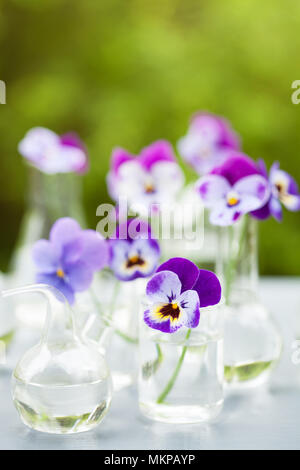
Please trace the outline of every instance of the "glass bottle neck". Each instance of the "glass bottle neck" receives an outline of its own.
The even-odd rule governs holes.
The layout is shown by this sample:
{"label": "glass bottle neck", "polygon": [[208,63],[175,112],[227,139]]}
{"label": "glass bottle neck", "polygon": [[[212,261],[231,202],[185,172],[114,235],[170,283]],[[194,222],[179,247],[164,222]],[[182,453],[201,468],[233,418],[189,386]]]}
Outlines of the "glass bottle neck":
{"label": "glass bottle neck", "polygon": [[71,217],[76,219],[80,224],[85,225],[83,211],[81,203],[81,183],[79,175],[69,174],[65,174],[47,175],[35,169],[31,169],[29,180],[29,186],[28,205],[30,210],[41,214],[44,220],[45,231],[49,233],[50,228],[56,220],[62,217]]}
{"label": "glass bottle neck", "polygon": [[219,253],[217,266],[219,274],[222,280],[223,286],[223,290],[225,298],[228,303],[234,293],[242,292],[247,292],[253,294],[257,294],[258,282],[258,253],[257,230],[257,221],[251,217],[246,215],[238,223],[220,230],[219,237]]}

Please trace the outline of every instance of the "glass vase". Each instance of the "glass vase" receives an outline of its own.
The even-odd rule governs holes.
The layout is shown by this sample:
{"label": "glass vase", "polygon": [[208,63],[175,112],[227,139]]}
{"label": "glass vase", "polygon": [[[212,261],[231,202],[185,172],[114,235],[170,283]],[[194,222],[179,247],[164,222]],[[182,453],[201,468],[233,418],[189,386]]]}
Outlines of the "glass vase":
{"label": "glass vase", "polygon": [[159,236],[163,262],[171,258],[180,256],[191,260],[201,268],[215,271],[216,263],[216,253],[218,241],[218,235],[217,228],[209,223],[209,212],[204,207],[200,199],[195,190],[195,182],[185,188],[172,208],[169,206],[162,210],[160,217]]}
{"label": "glass vase", "polygon": [[[81,204],[81,195],[80,176],[73,174],[65,174],[47,175],[31,167],[30,171],[29,184],[27,200],[27,208],[21,226],[20,233],[12,260],[10,274],[10,282],[11,286],[18,286],[28,284],[34,282],[35,274],[34,264],[32,258],[32,248],[35,242],[42,238],[48,239],[50,230],[54,222],[61,217],[71,217],[75,219],[83,226],[85,225],[82,205]],[[18,320],[26,326],[35,327],[40,329],[44,323],[46,311],[41,305],[40,299],[28,301],[26,297],[23,302],[19,303],[16,307],[16,315]]]}
{"label": "glass vase", "polygon": [[[16,328],[16,324],[14,312],[11,306],[9,301],[4,302],[2,298],[0,298],[0,336],[1,350],[5,348],[5,353],[10,345],[14,337]],[[6,286],[5,278],[3,274],[0,273],[0,291],[2,291]]]}
{"label": "glass vase", "polygon": [[[145,292],[146,283],[146,279],[138,279],[128,282],[119,282],[110,271],[104,269],[99,275],[91,290],[85,294],[81,294],[78,298],[77,306],[80,311],[81,323],[80,330],[83,331],[85,336],[97,342],[102,352],[106,354],[108,364],[110,368],[112,376],[114,391],[119,391],[135,382],[137,375],[138,318],[141,299]],[[87,305],[93,305],[87,313]],[[83,317],[84,310],[87,314]]]}
{"label": "glass vase", "polygon": [[[140,326],[139,357],[139,404],[141,412],[147,417],[153,420],[171,423],[195,423],[214,419],[221,411],[223,404],[223,377],[224,373],[223,350],[223,304],[201,309],[200,323],[197,328],[191,329],[183,328],[172,334],[167,334],[150,328],[142,321]],[[147,305],[143,305],[141,318]]]}
{"label": "glass vase", "polygon": [[224,344],[225,379],[227,383],[240,387],[253,386],[263,383],[270,377],[272,371],[279,360],[282,348],[282,339],[278,328],[271,314],[261,302],[258,296],[258,252],[257,221],[249,216],[244,216],[239,222],[229,227],[220,230],[219,239],[218,269],[220,278],[222,279],[223,291],[226,303],[225,313]]}

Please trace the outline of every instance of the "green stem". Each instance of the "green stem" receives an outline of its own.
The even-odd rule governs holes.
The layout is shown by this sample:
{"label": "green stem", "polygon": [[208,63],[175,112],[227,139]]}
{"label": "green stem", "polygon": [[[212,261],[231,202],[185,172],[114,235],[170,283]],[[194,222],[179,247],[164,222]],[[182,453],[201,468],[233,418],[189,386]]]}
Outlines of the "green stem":
{"label": "green stem", "polygon": [[[170,379],[165,388],[158,398],[156,403],[160,404],[163,403],[168,395],[172,389],[175,383],[182,366],[188,347],[184,346],[180,357],[176,367]],[[186,342],[189,338],[192,330],[190,329],[189,329],[186,336],[185,341]]]}
{"label": "green stem", "polygon": [[[120,288],[120,282],[116,280],[112,296],[109,315],[102,314],[102,318],[105,325],[109,327],[112,327],[115,333],[120,337],[126,341],[133,344],[138,344],[138,340],[127,335],[120,330],[114,327],[112,323],[112,319],[113,313],[115,309],[116,303],[118,296]],[[92,290],[93,297],[96,304],[101,313],[102,309],[94,292]]]}

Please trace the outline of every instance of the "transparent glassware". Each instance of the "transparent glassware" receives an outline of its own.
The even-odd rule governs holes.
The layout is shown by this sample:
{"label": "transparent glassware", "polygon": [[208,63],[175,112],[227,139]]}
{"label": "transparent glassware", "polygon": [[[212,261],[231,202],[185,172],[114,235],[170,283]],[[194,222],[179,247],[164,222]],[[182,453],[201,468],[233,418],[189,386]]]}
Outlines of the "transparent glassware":
{"label": "transparent glassware", "polygon": [[160,216],[159,238],[162,254],[162,262],[171,258],[180,256],[189,259],[203,269],[215,271],[216,263],[216,254],[218,242],[218,235],[217,228],[209,223],[209,212],[204,207],[195,190],[195,183],[192,183],[183,190],[171,211],[169,205],[165,212],[163,207]]}
{"label": "transparent glassware", "polygon": [[[30,168],[27,201],[27,208],[21,224],[20,233],[12,259],[10,271],[10,282],[11,286],[22,285],[36,282],[34,281],[35,271],[32,256],[32,248],[35,242],[42,238],[48,238],[51,227],[56,220],[62,217],[71,217],[75,219],[83,226],[85,225],[84,216],[81,200],[81,184],[79,175],[71,174],[63,174],[47,175],[34,168]],[[44,323],[46,312],[44,311],[39,298],[29,299],[25,296],[22,302],[16,303],[16,317],[24,325],[36,328],[41,329]]]}
{"label": "transparent glassware", "polygon": [[[14,311],[12,307],[8,301],[4,302],[0,296],[0,342],[2,342],[7,350],[12,341],[15,334],[16,326],[16,321]],[[3,290],[5,287],[5,279],[4,275],[0,274],[0,290]]]}
{"label": "transparent glassware", "polygon": [[[223,405],[223,379],[224,373],[223,350],[223,304],[201,309],[201,316],[199,326],[190,330],[184,327],[172,334],[168,334],[149,328],[142,320],[140,326],[139,357],[139,404],[141,412],[150,419],[169,423],[194,423],[212,420],[220,413]],[[145,304],[142,309],[141,318],[147,305]]]}
{"label": "transparent glassware", "polygon": [[280,332],[271,314],[261,302],[258,295],[258,252],[257,221],[249,216],[244,216],[240,221],[232,226],[220,230],[219,239],[218,272],[222,281],[224,297],[226,301],[224,335],[224,347],[225,379],[227,383],[239,387],[246,387],[255,386],[267,381],[280,358],[282,349],[282,340]]}
{"label": "transparent glassware", "polygon": [[[114,391],[118,391],[134,383],[137,377],[138,318],[141,299],[145,292],[146,280],[141,278],[128,282],[121,282],[117,280],[111,272],[107,270],[103,270],[99,275],[95,287],[85,294],[78,296],[76,311],[81,320],[81,325],[80,329],[84,332],[85,337],[89,338],[98,343],[100,350],[105,352],[112,376]],[[93,305],[89,309],[88,305]],[[85,310],[86,316],[83,316]]]}
{"label": "transparent glassware", "polygon": [[61,434],[69,434],[83,432],[92,429],[100,423],[109,409],[111,400],[111,382],[109,370],[103,357],[92,343],[82,340],[76,328],[72,311],[62,294],[54,288],[41,285],[35,285],[1,292],[3,298],[18,295],[34,293],[42,294],[47,301],[47,316],[41,341],[35,346],[26,352],[17,365],[13,373],[12,384],[12,392],[14,403],[24,424],[36,430],[43,432]]}

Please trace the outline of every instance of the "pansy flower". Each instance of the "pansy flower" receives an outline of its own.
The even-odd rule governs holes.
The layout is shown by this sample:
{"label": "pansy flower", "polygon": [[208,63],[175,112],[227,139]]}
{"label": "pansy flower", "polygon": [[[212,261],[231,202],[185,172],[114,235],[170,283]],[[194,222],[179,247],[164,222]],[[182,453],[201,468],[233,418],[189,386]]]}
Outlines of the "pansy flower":
{"label": "pansy flower", "polygon": [[238,180],[235,184],[231,185],[227,179],[222,176],[212,174],[203,177],[197,182],[196,189],[205,207],[210,208],[210,222],[215,225],[225,226],[230,225],[237,221],[242,215],[263,207],[270,197],[270,190],[268,182],[262,175],[250,175]]}
{"label": "pansy flower", "polygon": [[135,279],[149,277],[157,268],[160,257],[160,250],[159,243],[151,236],[151,228],[146,222],[141,219],[132,219],[128,221],[120,223],[114,236],[109,240],[110,254],[110,259],[109,266],[117,278],[122,281],[131,281]]}
{"label": "pansy flower", "polygon": [[82,230],[78,223],[74,220],[70,218],[62,218],[55,222],[51,230],[49,240],[42,239],[35,243],[33,250],[33,259],[36,266],[36,282],[53,286],[62,292],[70,303],[73,304],[75,299],[75,293],[87,290],[90,286],[93,280],[94,273],[107,265],[109,257],[109,251],[107,243],[98,233],[92,230]]}
{"label": "pansy flower", "polygon": [[177,162],[171,145],[167,141],[161,140],[153,143],[141,151],[140,155],[134,156],[122,148],[118,148],[113,151],[111,159],[111,168],[107,179],[108,187],[111,197],[116,200],[119,198],[126,198],[130,205],[138,204],[147,209],[153,204],[166,203],[174,200],[177,193],[182,187],[184,183],[184,178],[183,173]]}
{"label": "pansy flower", "polygon": [[71,133],[60,136],[48,129],[40,127],[32,129],[28,132],[20,143],[18,148],[21,155],[32,165],[41,171],[47,174],[68,173],[73,172],[81,174],[86,172],[89,164],[87,152],[85,147],[76,134]]}
{"label": "pansy flower", "polygon": [[183,326],[189,328],[194,328],[198,326],[200,318],[200,308],[215,305],[219,303],[221,298],[221,285],[216,275],[209,271],[199,269],[195,264],[188,260],[183,258],[172,258],[160,266],[157,271],[147,284],[146,292],[148,307],[144,313],[144,320],[147,325],[152,328],[167,333],[173,333]]}
{"label": "pansy flower", "polygon": [[239,138],[233,130],[227,120],[209,113],[202,112],[195,115],[192,119],[187,135],[179,140],[178,145],[178,150],[186,162],[192,166],[199,175],[204,175],[211,171],[216,166],[222,163],[227,157],[229,151],[235,150],[239,150],[240,146]]}
{"label": "pansy flower", "polygon": [[264,161],[259,161],[259,168],[262,174],[269,180],[271,190],[270,198],[265,206],[260,210],[253,212],[253,216],[259,219],[263,220],[273,216],[276,220],[281,221],[282,219],[282,205],[287,209],[294,212],[300,210],[300,196],[298,186],[295,180],[286,172],[280,169],[280,163],[276,162],[272,165],[269,176]]}

